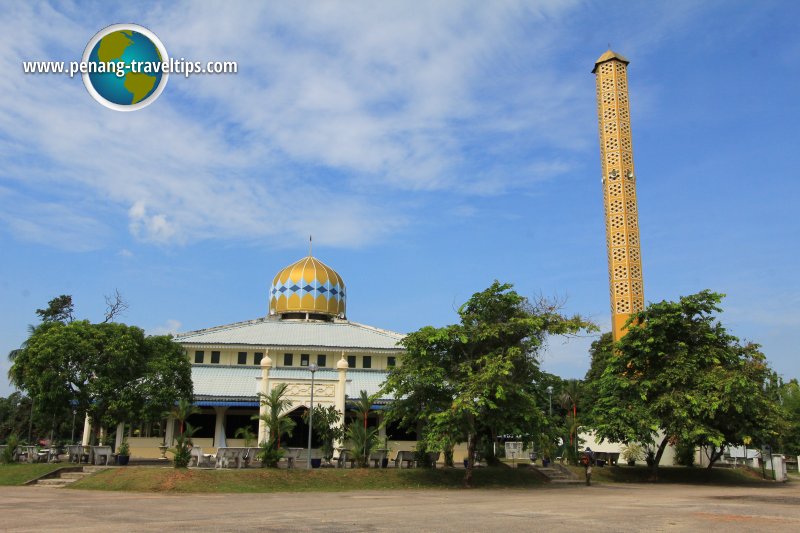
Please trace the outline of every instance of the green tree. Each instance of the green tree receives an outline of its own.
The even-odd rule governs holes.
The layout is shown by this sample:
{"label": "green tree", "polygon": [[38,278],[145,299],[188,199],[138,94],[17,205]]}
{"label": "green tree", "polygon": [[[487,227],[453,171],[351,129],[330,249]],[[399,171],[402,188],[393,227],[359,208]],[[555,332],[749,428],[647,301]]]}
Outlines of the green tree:
{"label": "green tree", "polygon": [[786,429],[780,435],[778,445],[778,449],[784,453],[795,456],[800,455],[800,386],[797,379],[793,379],[788,382],[783,384],[780,389],[780,401],[786,414]]}
{"label": "green tree", "polygon": [[262,415],[253,415],[253,420],[261,420],[265,423],[268,435],[265,440],[260,443],[261,450],[260,454],[263,467],[275,467],[283,454],[281,447],[281,439],[283,435],[291,436],[296,424],[287,414],[292,404],[291,400],[285,398],[287,385],[283,383],[272,388],[268,394],[259,394],[260,404],[266,407],[266,412]]}
{"label": "green tree", "polygon": [[418,420],[426,425],[423,434],[429,449],[456,442],[467,442],[469,460],[464,479],[465,486],[471,486],[475,452],[480,434],[496,435],[502,433],[531,436],[549,425],[543,407],[547,401],[546,393],[539,386],[541,374],[537,357],[548,334],[570,334],[592,325],[577,316],[568,318],[558,313],[557,306],[544,301],[531,305],[528,300],[512,290],[512,285],[495,281],[489,288],[472,296],[459,310],[460,323],[440,328],[428,326],[408,335],[402,342],[406,350],[402,365],[390,371],[384,390],[396,398],[389,408],[388,416],[407,427],[416,427]]}
{"label": "green tree", "polygon": [[14,384],[28,393],[35,403],[37,412],[49,417],[64,416],[72,407],[81,413],[88,412],[95,428],[138,418],[152,418],[179,399],[191,397],[190,365],[180,346],[167,337],[145,338],[143,331],[137,327],[114,323],[92,324],[86,320],[66,322],[54,321],[45,322],[35,328],[23,347],[16,353],[9,374]]}
{"label": "green tree", "polygon": [[757,442],[767,442],[774,438],[780,425],[778,405],[765,392],[765,383],[771,374],[765,358],[756,344],[741,344],[737,338],[729,334],[716,317],[722,295],[703,290],[698,294],[682,297],[677,302],[665,301],[651,304],[643,311],[631,317],[626,335],[614,345],[614,351],[597,383],[598,399],[591,419],[599,437],[615,442],[638,442],[655,447],[655,452],[649,461],[655,474],[668,442],[713,446],[711,465],[720,457],[724,446],[742,444],[747,437]]}
{"label": "green tree", "polygon": [[163,417],[163,412],[167,410],[179,400],[191,400],[193,396],[193,386],[191,374],[191,364],[186,356],[184,349],[181,345],[173,341],[171,335],[165,336],[152,336],[144,338],[145,364],[142,376],[137,382],[136,394],[140,405],[140,418],[152,422],[161,421]]}
{"label": "green tree", "polygon": [[48,307],[44,309],[37,309],[36,313],[44,323],[53,322],[59,322],[64,323],[71,322],[74,318],[74,306],[71,295],[61,295],[48,302]]}
{"label": "green tree", "polygon": [[597,340],[593,341],[590,347],[590,367],[584,378],[584,388],[583,393],[584,403],[587,407],[594,405],[599,397],[598,383],[614,353],[613,348],[614,344],[612,332],[605,332]]}
{"label": "green tree", "polygon": [[[334,453],[334,442],[343,439],[346,431],[342,421],[342,416],[335,406],[331,405],[326,406],[316,405],[313,410],[313,429],[315,437],[321,442],[323,458],[329,463]],[[307,423],[310,409],[303,414],[303,417]]]}

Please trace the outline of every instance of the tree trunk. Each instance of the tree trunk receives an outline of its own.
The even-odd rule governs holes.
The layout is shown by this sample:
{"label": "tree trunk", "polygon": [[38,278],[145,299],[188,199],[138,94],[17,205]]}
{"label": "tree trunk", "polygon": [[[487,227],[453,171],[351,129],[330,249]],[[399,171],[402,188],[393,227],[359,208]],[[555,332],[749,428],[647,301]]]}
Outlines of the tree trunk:
{"label": "tree trunk", "polygon": [[651,471],[652,479],[658,479],[658,468],[661,459],[668,443],[668,438],[666,435],[659,446],[652,465],[650,466]]}
{"label": "tree trunk", "polygon": [[[715,451],[718,449],[713,446],[711,454],[709,457],[709,463],[706,469],[711,469],[716,461],[718,461],[722,456],[724,452],[724,447],[719,448],[719,452]],[[746,463],[746,457],[745,459],[745,465]]]}
{"label": "tree trunk", "polygon": [[471,488],[473,475],[474,462],[477,434],[473,433],[468,433],[467,463],[464,480],[464,484],[465,488]]}
{"label": "tree trunk", "polygon": [[453,444],[448,444],[450,445],[445,446],[443,451],[444,455],[445,466],[450,468],[454,467],[453,454]]}

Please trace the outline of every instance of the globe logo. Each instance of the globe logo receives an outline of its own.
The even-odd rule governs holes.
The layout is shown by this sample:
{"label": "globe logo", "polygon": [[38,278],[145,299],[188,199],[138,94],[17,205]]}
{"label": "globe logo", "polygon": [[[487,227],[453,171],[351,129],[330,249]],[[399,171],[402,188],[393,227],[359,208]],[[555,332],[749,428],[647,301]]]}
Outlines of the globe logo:
{"label": "globe logo", "polygon": [[150,30],[135,24],[114,24],[98,32],[88,43],[82,58],[86,68],[81,75],[86,89],[95,100],[108,108],[119,111],[132,111],[144,108],[156,100],[166,85],[170,73],[164,67],[169,61],[164,45]]}

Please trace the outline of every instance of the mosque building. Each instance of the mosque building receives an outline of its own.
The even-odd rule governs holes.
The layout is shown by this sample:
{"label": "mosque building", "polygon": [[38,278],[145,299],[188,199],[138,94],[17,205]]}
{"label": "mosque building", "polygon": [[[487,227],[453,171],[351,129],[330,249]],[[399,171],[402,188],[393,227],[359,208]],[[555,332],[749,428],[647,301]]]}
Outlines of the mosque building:
{"label": "mosque building", "polygon": [[[346,316],[347,290],[342,277],[332,268],[310,254],[281,270],[274,277],[268,294],[269,304],[267,317],[179,334],[174,340],[184,346],[191,360],[195,405],[201,408],[201,414],[192,416],[193,426],[200,427],[194,440],[196,444],[212,447],[241,445],[240,439],[234,439],[238,428],[249,426],[255,431],[252,415],[259,414],[259,393],[266,394],[277,385],[285,384],[292,411],[290,415],[298,424],[288,445],[302,446],[308,430],[300,415],[310,406],[312,370],[314,375],[314,406],[332,405],[344,414],[348,398],[358,397],[362,390],[372,395],[379,392],[389,370],[397,363],[403,352],[398,343],[404,338],[402,334],[350,321]],[[265,436],[263,423],[257,432],[260,442]],[[390,398],[379,398],[377,404],[385,403]]]}

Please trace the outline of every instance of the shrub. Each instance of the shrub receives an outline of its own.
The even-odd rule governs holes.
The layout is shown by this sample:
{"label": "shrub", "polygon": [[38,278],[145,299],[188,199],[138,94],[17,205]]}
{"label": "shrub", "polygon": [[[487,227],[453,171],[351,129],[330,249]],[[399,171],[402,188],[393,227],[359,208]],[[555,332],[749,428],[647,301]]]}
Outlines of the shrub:
{"label": "shrub", "polygon": [[130,456],[130,448],[127,439],[123,439],[123,440],[118,449],[117,453],[121,456]]}
{"label": "shrub", "polygon": [[262,442],[260,446],[260,451],[258,455],[261,461],[262,467],[266,467],[275,468],[284,454],[284,450],[277,447],[276,443],[273,439],[269,439]]}
{"label": "shrub", "polygon": [[191,450],[193,446],[191,438],[196,431],[201,428],[193,428],[190,423],[185,423],[184,431],[175,438],[176,442],[176,446],[169,451],[174,454],[174,468],[187,468],[191,458]]}
{"label": "shrub", "polygon": [[677,465],[689,467],[693,467],[695,462],[695,447],[690,443],[683,441],[678,441],[675,445],[675,450],[674,463]]}
{"label": "shrub", "polygon": [[11,433],[8,437],[6,442],[7,446],[0,457],[0,461],[6,464],[16,462],[16,456],[15,452],[19,442],[17,435]]}

